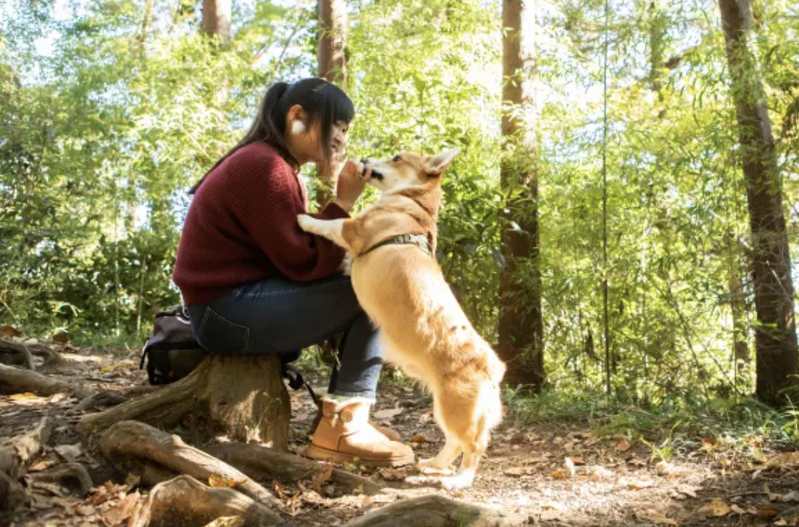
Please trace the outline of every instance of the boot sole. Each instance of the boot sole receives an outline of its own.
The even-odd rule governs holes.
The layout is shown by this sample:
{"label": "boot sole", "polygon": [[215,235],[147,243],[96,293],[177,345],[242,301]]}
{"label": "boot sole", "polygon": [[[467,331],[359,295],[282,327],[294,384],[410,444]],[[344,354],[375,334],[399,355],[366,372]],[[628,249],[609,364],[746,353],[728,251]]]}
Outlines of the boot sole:
{"label": "boot sole", "polygon": [[312,444],[306,449],[305,456],[315,460],[331,461],[338,464],[348,464],[353,463],[359,465],[375,467],[397,467],[412,464],[415,460],[415,456],[406,456],[401,458],[385,459],[371,459],[350,455],[320,447]]}

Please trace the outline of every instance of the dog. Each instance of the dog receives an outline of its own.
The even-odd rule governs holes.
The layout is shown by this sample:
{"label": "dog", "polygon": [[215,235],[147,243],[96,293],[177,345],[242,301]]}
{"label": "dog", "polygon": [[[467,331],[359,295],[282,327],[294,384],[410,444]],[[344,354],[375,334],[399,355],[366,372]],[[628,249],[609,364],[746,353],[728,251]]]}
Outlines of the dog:
{"label": "dog", "polygon": [[437,456],[417,463],[423,473],[448,473],[451,464],[463,453],[463,458],[458,472],[441,480],[443,486],[451,490],[469,488],[473,483],[478,465],[487,448],[490,432],[502,419],[500,385],[506,366],[472,326],[449,287],[435,258],[437,232],[436,225],[441,196],[441,176],[460,150],[449,150],[432,157],[403,152],[387,160],[365,162],[372,170],[369,184],[381,191],[378,201],[353,219],[319,220],[306,215],[297,216],[302,230],[328,238],[349,252],[352,282],[358,300],[375,325],[379,328],[386,360],[399,365],[409,375],[421,381],[434,397],[434,418],[446,437],[446,443]]}

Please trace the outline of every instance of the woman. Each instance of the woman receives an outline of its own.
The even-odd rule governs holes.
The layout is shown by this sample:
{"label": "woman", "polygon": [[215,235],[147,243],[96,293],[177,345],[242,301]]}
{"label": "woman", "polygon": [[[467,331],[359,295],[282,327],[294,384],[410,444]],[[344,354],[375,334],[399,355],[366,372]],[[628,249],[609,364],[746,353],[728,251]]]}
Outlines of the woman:
{"label": "woman", "polygon": [[[331,242],[301,231],[295,218],[308,208],[307,192],[298,171],[303,164],[327,162],[343,151],[354,110],[352,102],[338,87],[321,79],[309,78],[291,84],[277,83],[268,90],[252,126],[243,139],[206,174],[192,190],[195,195],[183,228],[173,279],[182,292],[198,342],[209,351],[288,354],[341,333],[340,366],[331,377],[328,393],[323,400],[323,418],[306,453],[311,457],[345,463],[358,459],[376,466],[395,466],[413,462],[412,449],[388,438],[400,439],[396,432],[375,428],[368,419],[383,361],[377,333],[357,301],[349,277],[337,273],[346,254]],[[335,199],[314,217],[324,219],[347,218],[371,174],[358,163],[349,161],[339,174]]]}

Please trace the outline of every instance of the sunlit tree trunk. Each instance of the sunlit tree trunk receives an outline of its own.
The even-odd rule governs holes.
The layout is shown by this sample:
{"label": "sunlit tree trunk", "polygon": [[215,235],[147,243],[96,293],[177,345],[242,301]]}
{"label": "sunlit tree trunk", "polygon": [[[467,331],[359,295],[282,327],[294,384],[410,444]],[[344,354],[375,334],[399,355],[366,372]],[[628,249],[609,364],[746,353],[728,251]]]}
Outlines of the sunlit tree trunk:
{"label": "sunlit tree trunk", "polygon": [[510,385],[522,384],[534,391],[540,391],[544,378],[543,349],[543,329],[541,299],[541,277],[539,266],[538,186],[537,182],[535,120],[533,109],[533,90],[530,71],[525,71],[525,63],[530,64],[534,53],[532,20],[522,0],[503,0],[503,102],[502,133],[511,153],[504,159],[501,168],[501,180],[503,191],[507,197],[502,220],[502,254],[505,263],[501,279],[501,296],[499,328],[499,355],[509,365],[505,379]]}
{"label": "sunlit tree trunk", "polygon": [[232,0],[203,0],[203,15],[201,27],[204,32],[220,37],[225,42],[229,41],[231,36],[231,14]]}
{"label": "sunlit tree trunk", "polygon": [[789,250],[774,140],[762,81],[755,57],[748,45],[747,38],[752,25],[751,7],[748,0],[719,0],[723,32],[725,37],[731,84],[731,95],[735,103],[739,129],[740,155],[747,186],[747,197],[752,238],[753,276],[757,320],[755,325],[756,371],[757,375],[756,394],[764,402],[775,404],[781,401],[778,391],[796,382],[797,366],[797,340],[794,315],[794,297]]}
{"label": "sunlit tree trunk", "polygon": [[[346,59],[347,16],[345,0],[318,0],[318,20],[317,75],[346,89],[347,78]],[[317,165],[318,182],[317,189],[317,204],[321,208],[333,198],[332,190],[335,186],[336,163]]]}

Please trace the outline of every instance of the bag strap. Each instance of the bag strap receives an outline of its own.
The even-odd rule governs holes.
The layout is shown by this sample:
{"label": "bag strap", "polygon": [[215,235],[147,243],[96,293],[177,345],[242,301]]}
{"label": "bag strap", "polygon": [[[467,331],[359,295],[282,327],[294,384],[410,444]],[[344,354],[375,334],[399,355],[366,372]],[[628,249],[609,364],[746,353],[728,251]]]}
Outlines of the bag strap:
{"label": "bag strap", "polygon": [[282,367],[282,376],[288,379],[290,387],[295,391],[300,389],[304,386],[307,390],[310,396],[317,407],[317,408],[321,408],[321,400],[308,383],[304,379],[299,371],[293,366],[289,364],[284,364]]}

